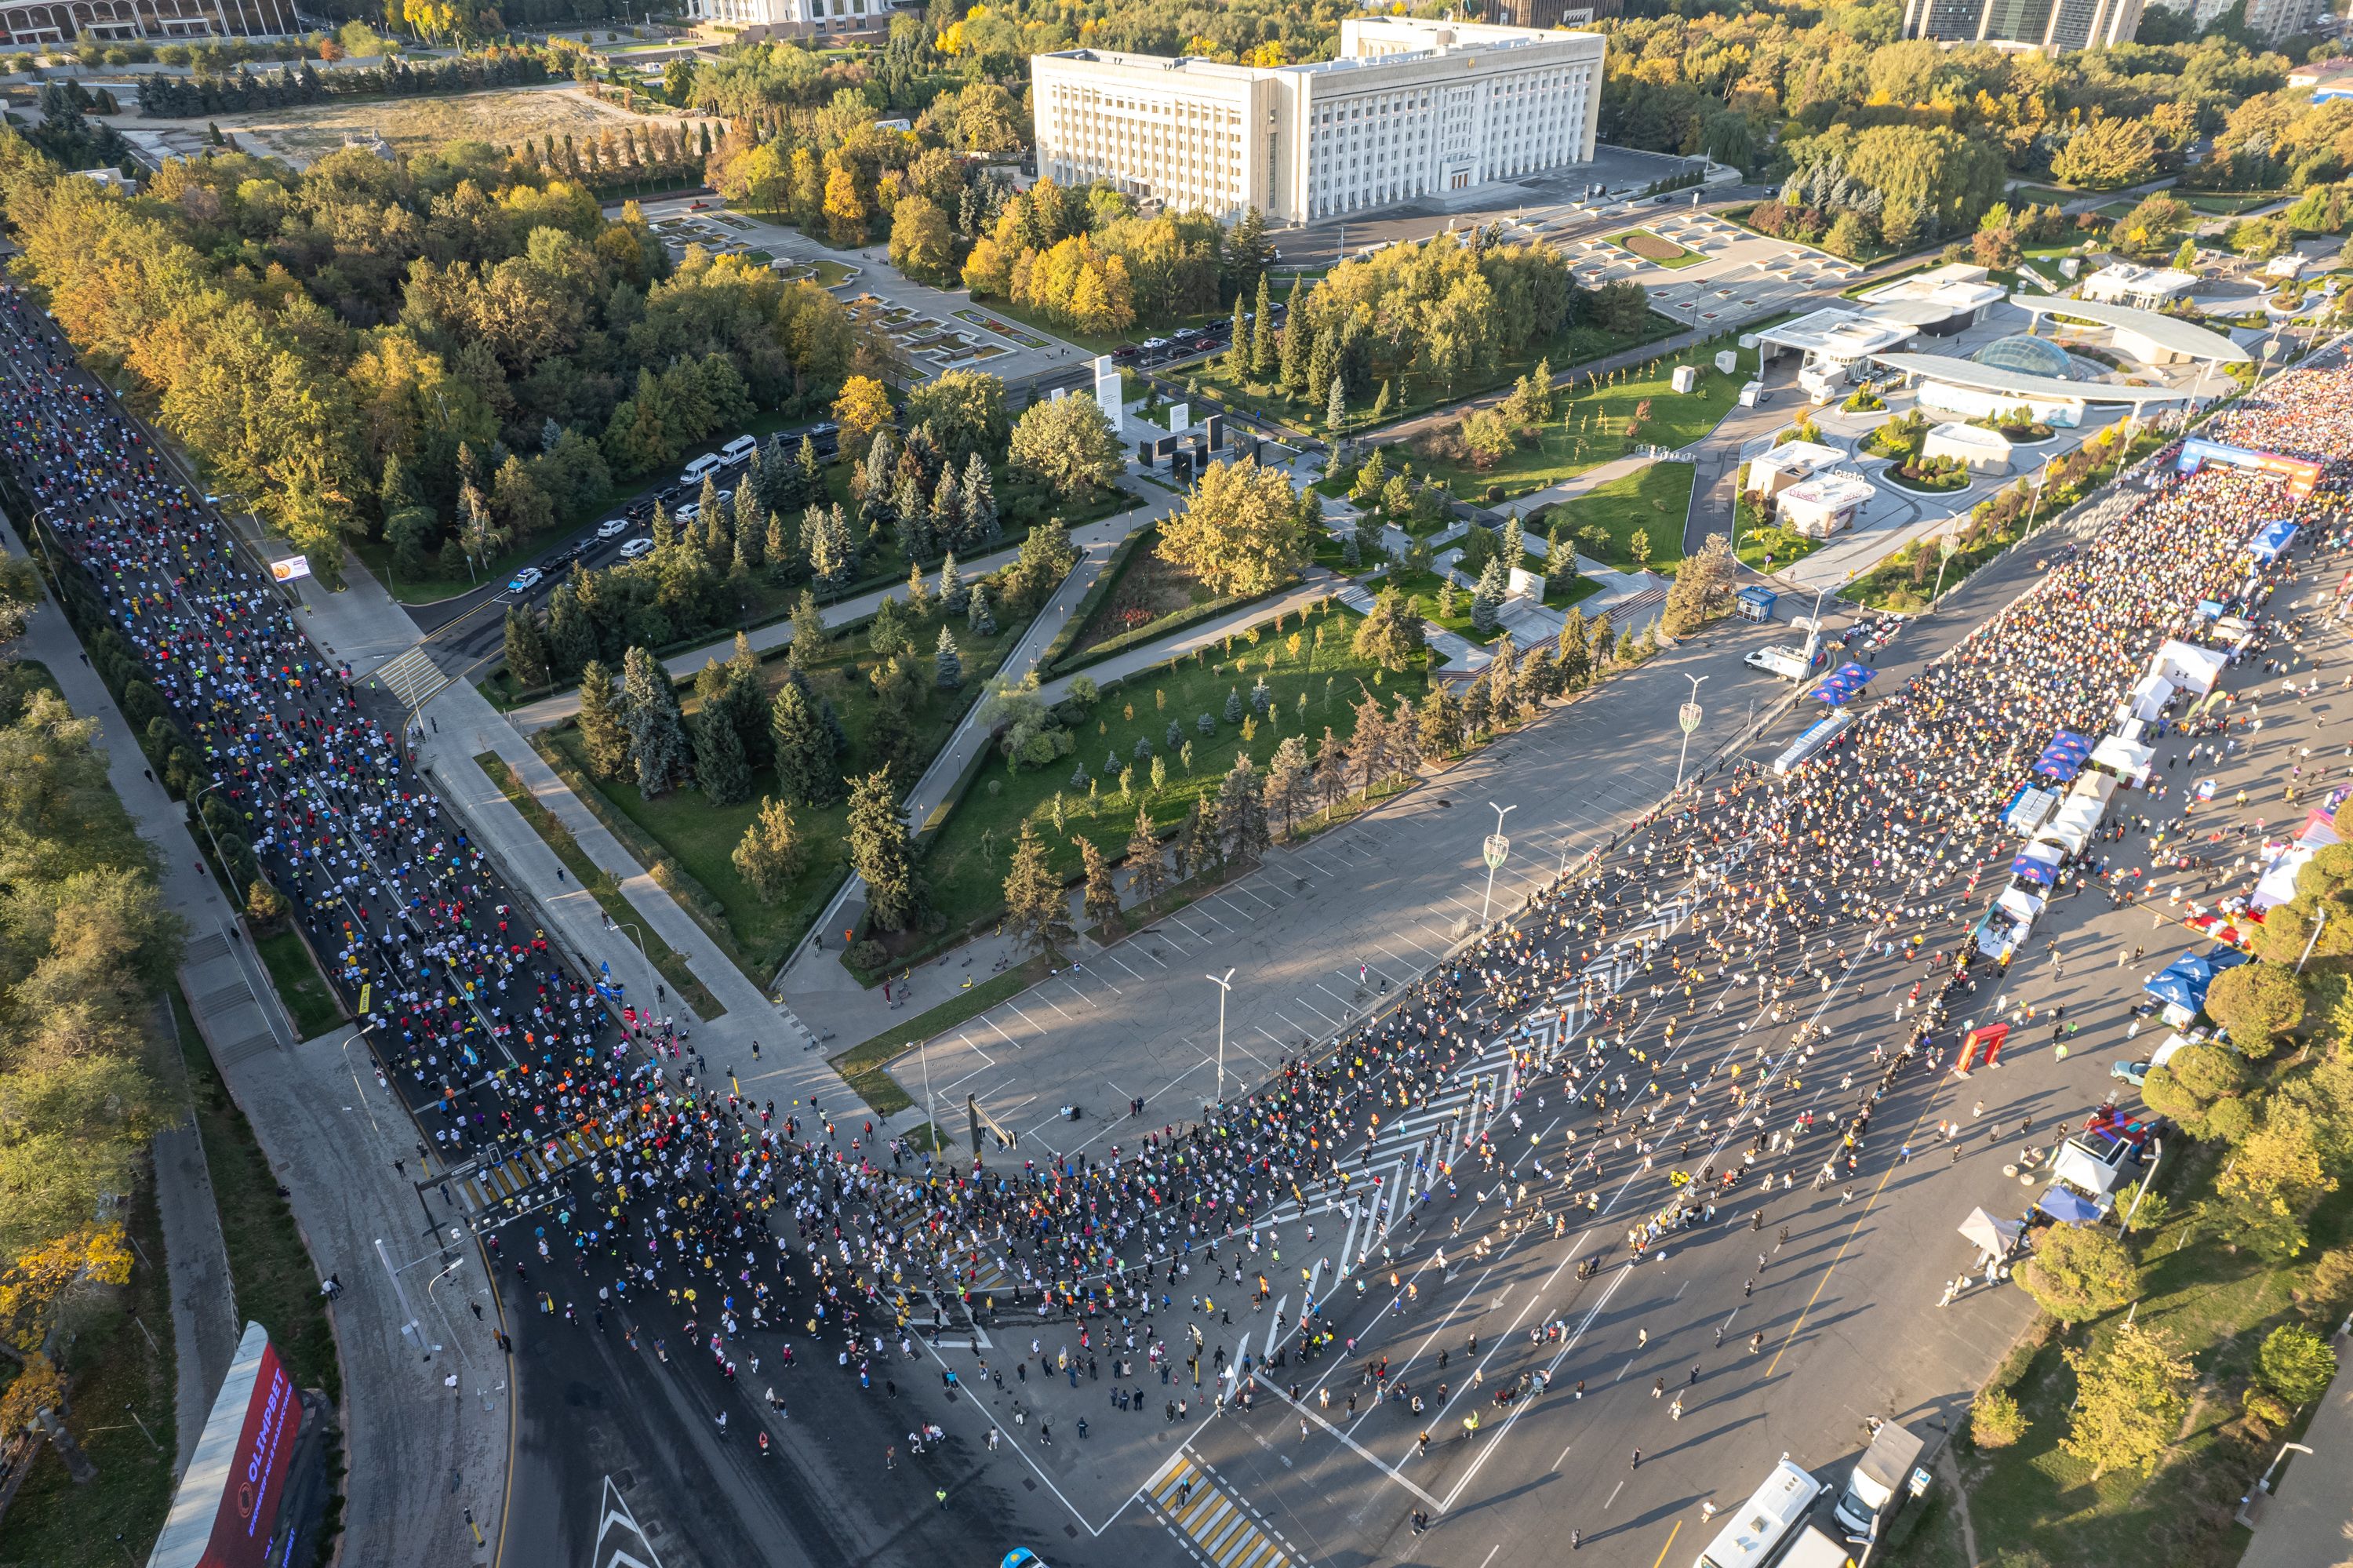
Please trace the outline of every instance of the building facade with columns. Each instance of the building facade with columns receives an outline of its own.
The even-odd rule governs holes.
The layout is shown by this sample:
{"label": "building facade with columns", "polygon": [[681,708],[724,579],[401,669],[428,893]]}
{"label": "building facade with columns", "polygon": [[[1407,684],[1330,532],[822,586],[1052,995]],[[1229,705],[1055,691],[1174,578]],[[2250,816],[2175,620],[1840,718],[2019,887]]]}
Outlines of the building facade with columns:
{"label": "building facade with columns", "polygon": [[1266,69],[1082,48],[1032,58],[1039,173],[1069,185],[1104,181],[1134,196],[1233,219],[1253,207],[1277,223],[1309,224],[1591,161],[1597,132],[1604,43],[1597,34],[1390,17],[1345,19],[1335,60]]}

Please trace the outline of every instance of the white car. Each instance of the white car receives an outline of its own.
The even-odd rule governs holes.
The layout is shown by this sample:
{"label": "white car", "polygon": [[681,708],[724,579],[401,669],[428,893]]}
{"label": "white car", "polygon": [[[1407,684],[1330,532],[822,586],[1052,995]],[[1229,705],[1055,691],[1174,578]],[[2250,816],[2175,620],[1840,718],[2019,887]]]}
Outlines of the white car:
{"label": "white car", "polygon": [[596,531],[596,537],[601,540],[614,538],[628,531],[631,525],[628,518],[614,518],[600,524]]}
{"label": "white car", "polygon": [[518,572],[507,585],[508,591],[520,592],[528,590],[543,580],[543,574],[539,567],[526,567]]}
{"label": "white car", "polygon": [[678,523],[690,523],[695,521],[700,515],[700,503],[690,503],[679,508],[674,516]]}
{"label": "white car", "polygon": [[620,559],[633,560],[650,553],[654,547],[652,540],[649,537],[641,536],[630,540],[622,545],[618,553]]}

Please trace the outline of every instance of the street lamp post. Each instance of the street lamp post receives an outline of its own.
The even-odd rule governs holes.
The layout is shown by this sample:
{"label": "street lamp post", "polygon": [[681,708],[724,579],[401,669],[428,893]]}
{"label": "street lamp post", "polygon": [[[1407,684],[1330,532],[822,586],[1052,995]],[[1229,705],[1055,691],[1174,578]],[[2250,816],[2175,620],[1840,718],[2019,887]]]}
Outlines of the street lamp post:
{"label": "street lamp post", "polygon": [[1679,708],[1678,722],[1683,734],[1679,755],[1676,787],[1679,790],[1683,779],[1690,736],[1696,730],[1704,715],[1698,698],[1698,687],[1709,676],[1686,674],[1692,684],[1691,699]]}
{"label": "street lamp post", "polygon": [[1230,979],[1236,969],[1230,967],[1223,978],[1212,974],[1205,977],[1220,988],[1217,1067],[1217,1102],[1221,1107],[1223,1100],[1224,1060],[1226,1010],[1227,1000],[1230,992]]}
{"label": "street lamp post", "polygon": [[1482,927],[1487,924],[1492,898],[1493,879],[1495,872],[1504,862],[1508,853],[1509,842],[1503,832],[1504,821],[1510,810],[1517,809],[1517,802],[1510,806],[1498,806],[1490,800],[1489,805],[1497,814],[1496,831],[1483,842],[1482,853],[1487,868],[1486,890],[1482,896]]}
{"label": "street lamp post", "polygon": [[1940,536],[1940,561],[1936,584],[1931,599],[1932,605],[1941,595],[1941,586],[1950,559],[1959,550],[1958,539],[1948,528]]}

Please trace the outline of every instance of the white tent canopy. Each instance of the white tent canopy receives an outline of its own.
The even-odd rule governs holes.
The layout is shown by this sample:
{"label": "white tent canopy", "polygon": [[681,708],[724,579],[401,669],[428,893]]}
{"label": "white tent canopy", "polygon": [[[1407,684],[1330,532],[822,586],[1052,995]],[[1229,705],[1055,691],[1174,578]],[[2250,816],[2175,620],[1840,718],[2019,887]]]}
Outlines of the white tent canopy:
{"label": "white tent canopy", "polygon": [[2152,662],[2150,673],[2167,679],[2179,688],[2193,691],[2202,695],[2212,689],[2229,661],[2224,652],[2175,640],[2163,643]]}
{"label": "white tent canopy", "polygon": [[2090,767],[2105,772],[2137,787],[2145,784],[2154,762],[2155,748],[2120,736],[2112,736],[2102,739],[2088,759]]}
{"label": "white tent canopy", "polygon": [[2160,674],[2151,673],[2141,678],[2131,690],[2119,715],[2152,720],[2158,716],[2167,702],[2170,700],[2176,689],[2173,683]]}
{"label": "white tent canopy", "polygon": [[2096,798],[2071,794],[2055,815],[2038,833],[2038,842],[2054,842],[2061,845],[2071,854],[2081,853],[2097,829],[2104,812],[2104,804]]}
{"label": "white tent canopy", "polygon": [[2006,1256],[2024,1230],[2018,1222],[1997,1220],[1981,1208],[1973,1209],[1958,1228],[1959,1234],[1985,1254],[1998,1257]]}

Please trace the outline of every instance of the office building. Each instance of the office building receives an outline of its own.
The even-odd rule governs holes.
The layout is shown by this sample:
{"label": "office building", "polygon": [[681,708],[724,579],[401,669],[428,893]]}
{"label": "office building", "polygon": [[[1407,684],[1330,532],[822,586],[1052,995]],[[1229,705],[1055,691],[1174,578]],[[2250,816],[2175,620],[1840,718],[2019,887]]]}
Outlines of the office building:
{"label": "office building", "polygon": [[1266,69],[1082,48],[1032,58],[1038,170],[1060,184],[1108,183],[1134,196],[1231,218],[1254,207],[1274,222],[1308,223],[1484,185],[1590,160],[1595,147],[1604,42],[1599,35],[1393,17],[1345,19],[1335,60]]}
{"label": "office building", "polygon": [[2032,48],[2062,52],[2131,42],[2140,25],[2144,0],[1905,0],[1903,32],[1904,37],[1953,42],[1968,41]]}

